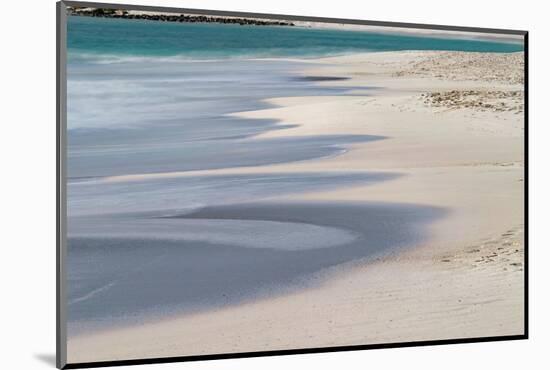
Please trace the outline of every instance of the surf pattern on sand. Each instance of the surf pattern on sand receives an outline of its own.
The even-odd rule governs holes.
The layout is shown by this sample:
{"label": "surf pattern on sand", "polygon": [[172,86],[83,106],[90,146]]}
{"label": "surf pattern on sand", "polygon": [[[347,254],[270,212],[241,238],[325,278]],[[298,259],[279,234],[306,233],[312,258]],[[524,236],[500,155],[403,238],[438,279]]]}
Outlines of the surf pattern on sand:
{"label": "surf pattern on sand", "polygon": [[446,210],[420,205],[332,202],[308,202],[296,199],[304,193],[380,183],[397,178],[400,173],[354,172],[269,172],[218,174],[210,171],[316,160],[343,154],[354,144],[386,140],[376,135],[316,135],[304,137],[258,138],[259,134],[291,127],[298,123],[238,118],[231,113],[270,108],[264,99],[293,96],[367,94],[377,86],[367,86],[349,91],[345,88],[324,86],[318,77],[298,74],[313,57],[359,52],[401,50],[521,51],[523,46],[510,43],[375,34],[365,32],[208,24],[185,24],[79,17],[68,17],[68,285],[69,336],[232,305],[286,293],[318,284],[330,268],[381,256],[418,243],[429,236],[427,225],[446,214]]}

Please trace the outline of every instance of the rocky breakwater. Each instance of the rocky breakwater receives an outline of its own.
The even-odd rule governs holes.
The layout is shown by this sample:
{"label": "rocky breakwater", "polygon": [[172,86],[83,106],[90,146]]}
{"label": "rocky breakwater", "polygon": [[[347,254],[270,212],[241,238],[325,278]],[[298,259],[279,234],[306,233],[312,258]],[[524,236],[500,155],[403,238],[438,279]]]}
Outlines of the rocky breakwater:
{"label": "rocky breakwater", "polygon": [[227,17],[204,15],[178,14],[174,13],[149,12],[141,11],[130,11],[118,9],[92,8],[84,8],[68,7],[68,14],[74,16],[84,16],[108,18],[114,18],[137,19],[159,21],[169,22],[202,23],[217,23],[247,25],[276,26],[295,26],[292,22],[265,19],[233,17]]}

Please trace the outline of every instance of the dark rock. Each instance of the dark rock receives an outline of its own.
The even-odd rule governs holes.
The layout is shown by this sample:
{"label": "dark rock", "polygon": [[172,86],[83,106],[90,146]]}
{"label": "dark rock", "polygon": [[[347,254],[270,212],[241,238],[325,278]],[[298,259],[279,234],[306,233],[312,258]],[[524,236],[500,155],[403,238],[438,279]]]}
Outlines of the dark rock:
{"label": "dark rock", "polygon": [[198,22],[211,23],[237,24],[242,25],[288,26],[294,26],[293,22],[265,20],[245,18],[231,18],[210,16],[198,15],[192,15],[176,14],[172,15],[164,14],[159,15],[139,14],[128,14],[127,11],[114,9],[98,8],[91,10],[85,10],[77,8],[69,7],[67,9],[69,15],[78,16],[84,16],[110,18],[116,18],[137,19],[158,21],[171,22],[183,22],[196,23]]}

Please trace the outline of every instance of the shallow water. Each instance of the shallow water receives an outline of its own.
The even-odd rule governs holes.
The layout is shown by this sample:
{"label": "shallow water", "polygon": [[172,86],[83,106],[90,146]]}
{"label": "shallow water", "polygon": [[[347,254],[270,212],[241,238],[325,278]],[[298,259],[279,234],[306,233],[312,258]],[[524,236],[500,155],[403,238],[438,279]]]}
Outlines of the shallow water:
{"label": "shallow water", "polygon": [[221,61],[209,63],[169,62],[150,61],[146,62],[128,62],[117,64],[68,64],[68,178],[92,177],[234,167],[288,162],[327,156],[341,152],[344,144],[377,139],[373,136],[333,136],[261,140],[251,139],[254,135],[271,130],[278,130],[293,126],[291,121],[278,126],[274,120],[255,120],[230,117],[229,113],[267,108],[262,99],[285,96],[328,95],[346,94],[347,89],[321,87],[309,80],[295,81],[296,71],[303,64],[284,61]]}
{"label": "shallow water", "polygon": [[[70,280],[69,303],[69,330],[73,335],[91,330],[136,324],[178,313],[217,308],[307,287],[316,282],[302,279],[329,267],[361,258],[378,256],[421,241],[428,236],[425,227],[433,220],[444,215],[444,210],[438,208],[389,204],[305,203],[255,203],[228,206],[210,207],[189,214],[167,218],[160,224],[178,230],[181,234],[172,238],[164,234],[165,239],[139,238],[135,236],[70,238],[69,271]],[[203,232],[201,238],[191,235]]]}

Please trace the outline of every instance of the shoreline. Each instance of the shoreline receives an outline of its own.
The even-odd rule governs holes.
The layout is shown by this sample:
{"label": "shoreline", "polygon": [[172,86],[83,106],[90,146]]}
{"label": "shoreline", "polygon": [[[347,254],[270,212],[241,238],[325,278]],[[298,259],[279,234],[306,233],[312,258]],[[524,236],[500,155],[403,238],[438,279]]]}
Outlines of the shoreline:
{"label": "shoreline", "polygon": [[68,14],[74,16],[80,16],[121,19],[136,19],[166,22],[193,23],[214,23],[263,26],[281,26],[312,29],[329,29],[334,30],[368,32],[390,35],[409,35],[413,36],[472,40],[489,41],[511,43],[523,43],[523,35],[506,34],[463,31],[452,31],[412,28],[393,26],[381,26],[313,21],[291,21],[278,19],[231,16],[217,16],[206,14],[179,13],[158,11],[149,11],[114,9],[86,8],[76,8],[68,7]]}
{"label": "shoreline", "polygon": [[[356,171],[400,172],[406,175],[387,182],[311,192],[298,198],[310,201],[393,202],[448,208],[451,214],[430,227],[431,238],[397,254],[366,264],[355,260],[351,269],[339,267],[326,272],[332,276],[318,287],[210,312],[196,314],[139,326],[69,339],[69,362],[75,362],[239,352],[391,342],[521,334],[523,330],[523,118],[514,96],[500,92],[523,90],[520,81],[486,74],[497,68],[517,69],[520,65],[512,63],[522,56],[451,52],[388,52],[323,58],[303,72],[303,76],[346,77],[350,79],[318,82],[322,84],[347,87],[376,86],[384,89],[369,91],[369,95],[321,96],[268,99],[276,107],[235,114],[240,117],[276,119],[281,125],[293,123],[296,127],[269,131],[257,137],[345,134],[367,134],[389,137],[378,142],[352,144],[342,155],[324,159],[274,165],[198,171],[202,174],[244,174],[349,170]],[[484,101],[497,97],[496,103],[470,104],[471,95],[451,94],[443,98],[433,94],[452,91],[474,91],[473,95]],[[447,57],[470,66],[466,75],[446,67]],[[297,200],[290,196],[278,196],[273,200]]]}

